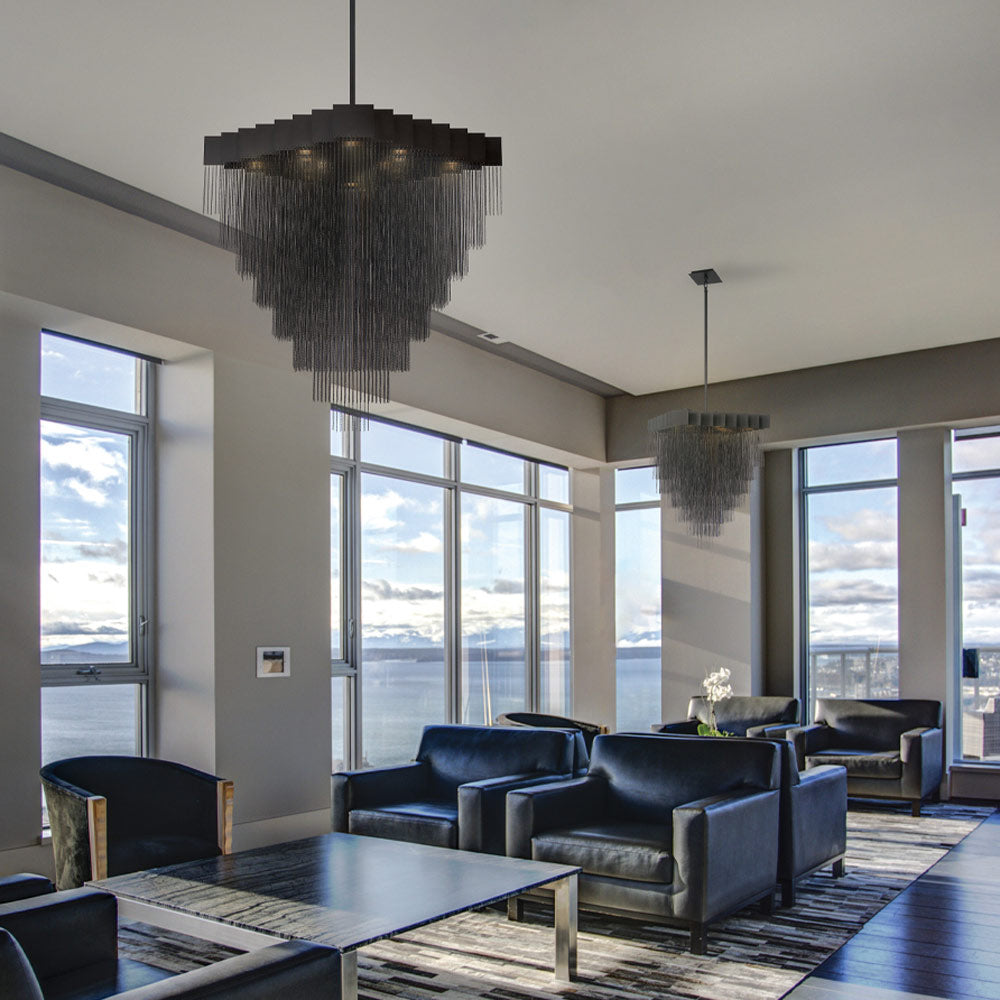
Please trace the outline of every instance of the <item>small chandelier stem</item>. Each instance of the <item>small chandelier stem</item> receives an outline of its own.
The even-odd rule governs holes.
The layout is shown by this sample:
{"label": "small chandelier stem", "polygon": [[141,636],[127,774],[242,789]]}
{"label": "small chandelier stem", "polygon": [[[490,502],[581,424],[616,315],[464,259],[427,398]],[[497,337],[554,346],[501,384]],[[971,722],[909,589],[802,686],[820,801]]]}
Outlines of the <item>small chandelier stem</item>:
{"label": "small chandelier stem", "polygon": [[708,412],[708,284],[703,285],[704,299],[704,410]]}
{"label": "small chandelier stem", "polygon": [[354,106],[356,102],[356,23],[355,0],[349,0],[349,34],[350,38],[349,49],[349,103]]}

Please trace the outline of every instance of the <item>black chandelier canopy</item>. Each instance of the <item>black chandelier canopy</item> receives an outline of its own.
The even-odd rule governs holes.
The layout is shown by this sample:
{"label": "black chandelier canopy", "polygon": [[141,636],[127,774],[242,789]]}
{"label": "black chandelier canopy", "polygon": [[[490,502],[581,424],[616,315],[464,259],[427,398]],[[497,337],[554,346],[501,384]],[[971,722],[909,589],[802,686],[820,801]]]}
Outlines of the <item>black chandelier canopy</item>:
{"label": "black chandelier canopy", "polygon": [[485,242],[485,217],[500,213],[501,139],[354,101],[354,0],[350,0],[351,102],[204,138],[205,211],[219,216],[223,244],[236,253],[238,273],[252,280],[256,304],[272,310],[274,337],[292,342],[293,369],[313,372],[313,398],[359,409],[388,400],[390,373],[410,370],[410,343],[428,339],[429,312],[448,303],[451,279],[467,274],[469,251]]}

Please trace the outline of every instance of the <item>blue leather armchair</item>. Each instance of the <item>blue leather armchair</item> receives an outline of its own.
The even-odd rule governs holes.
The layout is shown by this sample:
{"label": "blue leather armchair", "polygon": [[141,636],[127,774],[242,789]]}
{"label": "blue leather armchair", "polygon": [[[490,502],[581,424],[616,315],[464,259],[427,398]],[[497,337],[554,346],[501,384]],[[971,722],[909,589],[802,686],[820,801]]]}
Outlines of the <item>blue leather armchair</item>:
{"label": "blue leather armchair", "polygon": [[579,897],[580,906],[680,923],[689,928],[691,951],[704,954],[707,924],[758,899],[772,906],[777,877],[780,767],[777,745],[769,741],[710,739],[696,737],[617,734],[596,737],[587,777],[508,793],[507,852],[510,856],[580,866]]}
{"label": "blue leather armchair", "polygon": [[815,724],[788,731],[787,738],[793,743],[800,768],[808,769],[831,764],[845,766],[847,774],[847,791],[850,796],[908,800],[914,816],[919,816],[923,800],[937,792],[943,776],[943,709],[939,701],[912,699],[879,700],[817,699]]}
{"label": "blue leather armchair", "polygon": [[[776,737],[783,738],[786,730],[798,726],[800,720],[798,699],[774,696],[736,696],[719,701],[716,706],[716,717],[718,729],[736,736],[765,737]],[[653,732],[697,735],[698,724],[710,724],[710,706],[704,695],[690,698],[687,720],[677,722],[656,724],[651,727]]]}
{"label": "blue leather armchair", "polygon": [[425,726],[415,761],[401,766],[335,773],[332,778],[334,831],[381,837],[431,845],[498,854],[504,854],[506,792],[512,789],[572,776],[580,734],[564,730],[450,725]]}
{"label": "blue leather armchair", "polygon": [[340,1000],[340,955],[333,949],[302,941],[283,942],[177,976],[143,963],[117,957],[117,901],[113,895],[92,889],[73,889],[0,904],[0,995],[6,1000],[94,1000],[113,997],[123,1000],[266,1000],[279,996],[293,996],[298,1000]]}

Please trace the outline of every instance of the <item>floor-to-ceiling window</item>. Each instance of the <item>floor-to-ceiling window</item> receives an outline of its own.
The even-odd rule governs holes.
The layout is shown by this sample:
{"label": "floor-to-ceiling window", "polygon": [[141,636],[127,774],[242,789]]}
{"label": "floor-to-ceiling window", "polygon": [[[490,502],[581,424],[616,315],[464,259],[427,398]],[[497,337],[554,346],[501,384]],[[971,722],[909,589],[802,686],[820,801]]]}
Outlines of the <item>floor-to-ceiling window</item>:
{"label": "floor-to-ceiling window", "polygon": [[961,576],[962,611],[960,624],[963,653],[960,679],[962,720],[961,727],[961,758],[1000,764],[1000,428],[956,432],[952,447],[954,492],[960,496],[963,514],[960,540],[962,557]]}
{"label": "floor-to-ceiling window", "polygon": [[898,696],[898,600],[897,467],[895,438],[806,448],[800,452],[802,587],[806,711],[810,717],[815,698],[890,698]]}
{"label": "floor-to-ceiling window", "polygon": [[331,555],[334,766],[373,766],[407,760],[413,756],[423,724],[441,721],[490,724],[503,712],[529,708],[565,714],[570,705],[569,590],[569,477],[568,470],[409,426],[333,413]]}
{"label": "floor-to-ceiling window", "polygon": [[651,724],[661,721],[661,569],[660,501],[653,467],[615,470],[615,595],[616,639],[616,728],[620,731],[648,731]]}
{"label": "floor-to-ceiling window", "polygon": [[141,754],[146,742],[151,562],[149,494],[152,365],[135,356],[45,331],[41,335],[40,508],[40,631],[42,763],[88,753]]}

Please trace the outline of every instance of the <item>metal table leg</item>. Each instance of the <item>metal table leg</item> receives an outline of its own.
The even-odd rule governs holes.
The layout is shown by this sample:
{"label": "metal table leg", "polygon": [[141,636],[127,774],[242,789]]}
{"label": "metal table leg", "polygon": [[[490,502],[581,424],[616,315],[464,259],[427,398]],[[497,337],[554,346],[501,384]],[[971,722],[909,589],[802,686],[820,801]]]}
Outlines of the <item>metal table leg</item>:
{"label": "metal table leg", "polygon": [[578,892],[578,876],[574,874],[553,883],[554,897],[555,936],[556,940],[555,973],[557,980],[568,981],[575,979],[577,964]]}
{"label": "metal table leg", "polygon": [[357,950],[341,952],[341,992],[342,1000],[358,1000]]}

